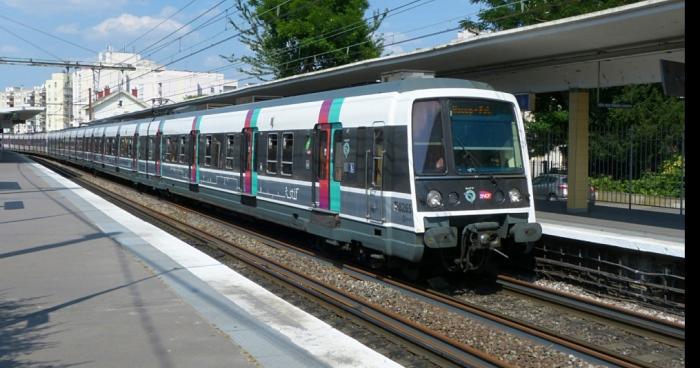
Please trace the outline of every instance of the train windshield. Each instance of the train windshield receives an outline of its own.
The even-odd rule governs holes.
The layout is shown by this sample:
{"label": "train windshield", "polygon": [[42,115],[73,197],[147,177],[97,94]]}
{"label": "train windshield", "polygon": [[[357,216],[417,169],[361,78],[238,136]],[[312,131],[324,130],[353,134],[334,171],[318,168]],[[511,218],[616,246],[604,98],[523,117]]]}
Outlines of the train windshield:
{"label": "train windshield", "polygon": [[489,173],[518,173],[523,171],[523,165],[517,123],[513,106],[508,102],[464,99],[450,99],[448,103],[451,137],[456,173],[462,175]]}

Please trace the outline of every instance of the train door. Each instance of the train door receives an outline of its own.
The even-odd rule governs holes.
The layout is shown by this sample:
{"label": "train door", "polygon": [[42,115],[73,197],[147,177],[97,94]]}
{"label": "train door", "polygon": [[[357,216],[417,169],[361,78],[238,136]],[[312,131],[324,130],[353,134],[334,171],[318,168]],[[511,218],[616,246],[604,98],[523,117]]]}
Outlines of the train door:
{"label": "train door", "polygon": [[370,221],[382,223],[385,218],[384,209],[383,176],[385,156],[385,133],[384,122],[374,122],[371,129],[366,129],[366,142],[369,143],[365,152],[365,172],[366,216]]}
{"label": "train door", "polygon": [[335,131],[343,129],[341,123],[322,123],[315,126],[313,134],[313,151],[312,158],[313,162],[312,181],[312,195],[314,208],[334,212],[340,212],[340,183],[336,181],[332,174],[334,170],[332,137]]}
{"label": "train door", "polygon": [[[257,128],[249,128],[243,128],[241,151],[241,177],[240,182],[243,183],[242,193],[248,196],[255,196],[257,193],[257,176],[255,164],[255,156],[257,135]],[[251,204],[251,202],[247,202],[244,195],[242,199],[243,203]]]}

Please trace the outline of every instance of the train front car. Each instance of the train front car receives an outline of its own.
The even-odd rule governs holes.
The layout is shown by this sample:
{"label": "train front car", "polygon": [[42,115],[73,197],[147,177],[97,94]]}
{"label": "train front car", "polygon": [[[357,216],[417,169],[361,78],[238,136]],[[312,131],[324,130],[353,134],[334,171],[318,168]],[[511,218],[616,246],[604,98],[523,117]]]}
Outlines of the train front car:
{"label": "train front car", "polygon": [[440,257],[444,266],[451,271],[473,271],[483,269],[495,253],[506,257],[509,252],[527,253],[541,236],[541,226],[536,223],[523,122],[515,98],[511,95],[483,89],[452,89],[439,91],[440,96],[415,98],[410,109],[410,142],[412,165],[412,191],[415,195],[414,212],[416,231],[422,235],[425,246]]}

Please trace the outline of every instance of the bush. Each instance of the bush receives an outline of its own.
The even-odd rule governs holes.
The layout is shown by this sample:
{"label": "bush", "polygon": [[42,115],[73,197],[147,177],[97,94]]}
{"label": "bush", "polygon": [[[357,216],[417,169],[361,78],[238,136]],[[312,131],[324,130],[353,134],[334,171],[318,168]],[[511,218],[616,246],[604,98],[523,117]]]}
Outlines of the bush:
{"label": "bush", "polygon": [[[664,161],[661,172],[644,172],[641,178],[631,180],[631,190],[632,194],[637,194],[659,196],[680,197],[681,184],[683,180],[682,169],[682,158],[679,154],[672,159]],[[597,190],[602,191],[622,192],[629,193],[629,182],[626,180],[616,180],[609,176],[602,176],[600,177],[591,178],[591,183]]]}

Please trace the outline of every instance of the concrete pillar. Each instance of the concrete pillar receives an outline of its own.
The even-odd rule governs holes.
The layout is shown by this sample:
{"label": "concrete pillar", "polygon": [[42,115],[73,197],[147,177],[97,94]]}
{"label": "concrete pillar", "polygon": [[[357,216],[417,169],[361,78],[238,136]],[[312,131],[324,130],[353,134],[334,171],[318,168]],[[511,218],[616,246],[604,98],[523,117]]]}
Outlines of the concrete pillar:
{"label": "concrete pillar", "polygon": [[568,172],[568,189],[567,212],[576,213],[588,212],[588,208],[589,184],[588,185],[589,151],[589,94],[587,90],[577,89],[570,89],[569,95]]}

